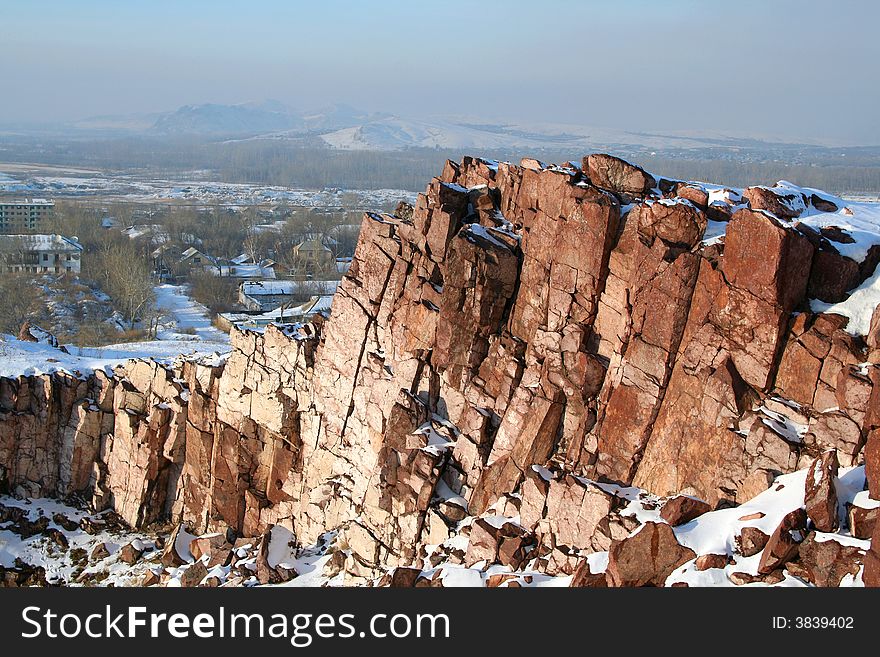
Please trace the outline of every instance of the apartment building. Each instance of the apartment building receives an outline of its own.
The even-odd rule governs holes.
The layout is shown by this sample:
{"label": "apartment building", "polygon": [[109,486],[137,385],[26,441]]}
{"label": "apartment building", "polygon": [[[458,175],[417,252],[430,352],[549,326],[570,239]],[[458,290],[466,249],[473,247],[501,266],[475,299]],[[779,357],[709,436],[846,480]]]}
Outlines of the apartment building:
{"label": "apartment building", "polygon": [[33,232],[37,232],[49,223],[54,212],[54,202],[44,199],[0,199],[0,234],[19,234]]}

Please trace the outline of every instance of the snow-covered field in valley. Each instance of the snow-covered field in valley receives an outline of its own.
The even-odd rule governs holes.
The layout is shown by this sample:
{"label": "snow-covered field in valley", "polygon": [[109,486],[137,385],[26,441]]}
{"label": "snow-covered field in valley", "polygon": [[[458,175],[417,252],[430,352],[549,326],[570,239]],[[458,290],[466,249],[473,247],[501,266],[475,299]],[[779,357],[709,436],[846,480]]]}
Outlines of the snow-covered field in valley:
{"label": "snow-covered field in valley", "polygon": [[330,189],[316,190],[267,185],[223,182],[197,179],[173,180],[99,171],[59,169],[50,167],[0,164],[0,193],[22,196],[57,197],[97,197],[142,202],[167,200],[246,205],[285,202],[291,205],[322,208],[341,207],[349,203],[351,198],[356,198],[358,207],[373,209],[396,203],[401,200],[414,201],[416,195],[409,191],[394,189],[360,190]]}
{"label": "snow-covered field in valley", "polygon": [[64,350],[54,348],[46,344],[23,341],[9,335],[0,337],[0,376],[12,377],[64,371],[80,376],[86,376],[94,370],[104,370],[109,373],[114,367],[131,359],[152,359],[164,362],[171,362],[179,358],[222,357],[230,351],[229,336],[212,325],[206,308],[186,296],[183,286],[161,285],[155,288],[157,305],[162,312],[157,339],[95,347],[64,346]]}

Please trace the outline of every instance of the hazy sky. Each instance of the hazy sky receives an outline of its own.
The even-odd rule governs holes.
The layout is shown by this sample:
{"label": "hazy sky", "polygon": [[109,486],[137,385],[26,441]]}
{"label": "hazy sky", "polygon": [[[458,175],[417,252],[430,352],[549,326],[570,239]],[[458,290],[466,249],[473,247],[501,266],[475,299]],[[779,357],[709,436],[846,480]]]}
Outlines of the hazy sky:
{"label": "hazy sky", "polygon": [[462,114],[491,119],[560,122],[638,130],[704,130],[840,140],[849,143],[880,144],[880,3],[872,1],[704,0],[435,1],[255,0],[127,0],[28,1],[0,0],[0,121],[58,121],[104,114],[165,111],[183,104],[210,102],[229,103],[275,98],[302,110],[342,102],[361,108],[414,116]]}

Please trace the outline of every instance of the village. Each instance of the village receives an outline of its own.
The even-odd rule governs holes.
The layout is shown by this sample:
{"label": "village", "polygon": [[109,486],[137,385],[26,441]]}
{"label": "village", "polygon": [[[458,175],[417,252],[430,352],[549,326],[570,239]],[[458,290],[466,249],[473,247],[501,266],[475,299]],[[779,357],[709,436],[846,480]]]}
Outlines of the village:
{"label": "village", "polygon": [[[118,342],[157,339],[170,312],[188,304],[201,308],[214,328],[227,333],[234,327],[262,330],[271,323],[294,323],[318,314],[329,314],[335,289],[351,263],[362,211],[355,207],[304,207],[280,203],[256,205],[198,204],[176,202],[124,203],[108,199],[68,199],[0,198],[0,316],[0,331],[29,339],[31,326],[38,326],[66,343],[91,347]],[[169,307],[170,294],[174,294],[174,308]],[[181,326],[183,333],[193,328]]]}

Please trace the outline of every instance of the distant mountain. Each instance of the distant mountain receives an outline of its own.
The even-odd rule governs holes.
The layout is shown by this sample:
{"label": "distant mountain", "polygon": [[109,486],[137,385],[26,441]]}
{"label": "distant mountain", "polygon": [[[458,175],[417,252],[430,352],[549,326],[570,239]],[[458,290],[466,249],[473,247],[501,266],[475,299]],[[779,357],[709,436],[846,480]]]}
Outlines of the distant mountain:
{"label": "distant mountain", "polygon": [[313,111],[304,113],[300,115],[306,129],[312,132],[332,131],[366,123],[383,120],[392,116],[386,113],[369,113],[344,104],[336,104]]}
{"label": "distant mountain", "polygon": [[469,148],[494,150],[516,148],[529,148],[536,149],[583,146],[586,136],[559,130],[539,132],[525,130],[514,126],[496,125],[476,125],[440,120],[425,121],[388,117],[382,119],[342,129],[322,135],[321,139],[334,148],[352,150],[397,150],[409,148],[461,149]]}
{"label": "distant mountain", "polygon": [[235,105],[207,104],[183,106],[173,112],[161,115],[150,129],[150,132],[171,135],[234,136],[303,129],[304,124],[300,116],[277,101],[267,101],[262,103],[248,103]]}
{"label": "distant mountain", "polygon": [[416,120],[388,116],[322,134],[321,139],[332,148],[348,150],[376,150],[389,151],[415,148],[505,150],[510,149],[569,149],[578,150],[601,148],[639,147],[649,149],[686,149],[742,146],[752,141],[721,137],[714,134],[704,135],[693,133],[652,134],[583,126],[555,124],[539,124],[531,125],[474,123],[461,120],[444,119]]}
{"label": "distant mountain", "polygon": [[666,152],[690,151],[713,152],[746,149],[765,150],[782,146],[827,146],[817,140],[810,144],[787,144],[775,139],[724,135],[708,131],[652,133],[600,128],[582,125],[493,123],[458,117],[436,117],[415,119],[378,112],[368,112],[342,103],[304,112],[293,109],[278,101],[266,100],[232,105],[211,103],[185,106],[165,113],[93,117],[66,126],[66,130],[107,134],[138,134],[158,136],[177,136],[188,135],[227,140],[288,140],[342,150],[398,151],[414,148],[496,151],[522,150],[541,151],[632,150]]}

